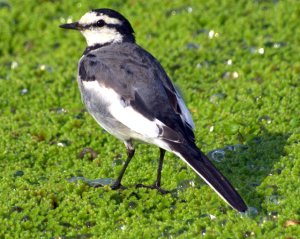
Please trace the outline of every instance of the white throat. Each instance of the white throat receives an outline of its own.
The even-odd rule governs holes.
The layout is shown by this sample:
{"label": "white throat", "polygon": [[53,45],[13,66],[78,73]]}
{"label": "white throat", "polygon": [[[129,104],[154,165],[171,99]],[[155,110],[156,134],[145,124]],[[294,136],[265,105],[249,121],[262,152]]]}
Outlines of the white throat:
{"label": "white throat", "polygon": [[102,44],[111,43],[121,42],[123,39],[122,35],[118,32],[115,30],[111,28],[103,28],[99,31],[95,30],[89,30],[89,29],[82,31],[82,33],[84,36],[87,42],[88,47],[89,46],[93,46],[97,44],[104,45]]}

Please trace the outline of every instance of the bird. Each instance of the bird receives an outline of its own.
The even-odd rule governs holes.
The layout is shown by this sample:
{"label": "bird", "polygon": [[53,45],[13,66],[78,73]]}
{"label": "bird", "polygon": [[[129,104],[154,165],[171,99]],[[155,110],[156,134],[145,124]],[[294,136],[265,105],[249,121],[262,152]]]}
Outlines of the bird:
{"label": "bird", "polygon": [[243,199],[231,184],[196,145],[194,132],[195,126],[190,113],[181,95],[157,59],[151,54],[136,43],[134,31],[130,23],[121,13],[109,8],[92,9],[83,15],[79,21],[60,25],[61,28],[80,31],[87,42],[87,46],[78,64],[78,75],[77,79],[82,99],[87,110],[100,126],[125,144],[127,151],[127,158],[118,177],[111,186],[112,189],[119,189],[123,187],[121,183],[124,173],[135,153],[134,142],[141,142],[159,147],[160,153],[156,179],[153,185],[137,184],[137,187],[144,187],[156,189],[162,193],[168,192],[161,188],[161,174],[165,152],[171,152],[180,158],[190,167],[228,204],[234,209],[240,212],[245,212],[248,208]]}

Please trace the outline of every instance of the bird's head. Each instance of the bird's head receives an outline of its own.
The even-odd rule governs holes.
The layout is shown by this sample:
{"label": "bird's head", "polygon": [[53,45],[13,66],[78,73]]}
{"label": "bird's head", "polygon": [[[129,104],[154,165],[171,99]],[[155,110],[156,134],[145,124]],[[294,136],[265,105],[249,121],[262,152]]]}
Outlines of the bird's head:
{"label": "bird's head", "polygon": [[128,42],[135,42],[134,31],[131,25],[127,19],[119,13],[111,9],[104,9],[96,9],[89,12],[82,16],[79,21],[67,24],[60,25],[61,28],[79,30],[84,36],[86,40],[89,47],[97,45],[104,45],[113,43]]}

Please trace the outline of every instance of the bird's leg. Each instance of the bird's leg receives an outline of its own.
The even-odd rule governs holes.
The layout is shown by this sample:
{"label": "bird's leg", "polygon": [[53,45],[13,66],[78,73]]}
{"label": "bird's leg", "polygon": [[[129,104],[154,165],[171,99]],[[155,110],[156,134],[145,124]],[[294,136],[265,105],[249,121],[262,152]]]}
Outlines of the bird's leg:
{"label": "bird's leg", "polygon": [[125,145],[127,150],[127,158],[123,167],[117,179],[111,187],[113,190],[121,188],[124,188],[121,183],[121,181],[125,172],[127,167],[128,167],[130,161],[134,155],[135,151],[135,150],[132,144],[131,140],[127,140],[129,141],[125,141]]}
{"label": "bird's leg", "polygon": [[157,171],[157,178],[154,184],[154,185],[156,188],[160,188],[161,184],[161,173],[163,165],[163,162],[165,154],[165,150],[160,148],[160,152],[159,165]]}
{"label": "bird's leg", "polygon": [[157,178],[153,185],[151,185],[137,184],[136,187],[144,187],[152,189],[157,189],[160,193],[165,194],[170,192],[166,190],[165,190],[160,187],[161,185],[161,173],[163,165],[164,156],[165,154],[165,150],[160,148],[160,152],[159,165],[157,171]]}

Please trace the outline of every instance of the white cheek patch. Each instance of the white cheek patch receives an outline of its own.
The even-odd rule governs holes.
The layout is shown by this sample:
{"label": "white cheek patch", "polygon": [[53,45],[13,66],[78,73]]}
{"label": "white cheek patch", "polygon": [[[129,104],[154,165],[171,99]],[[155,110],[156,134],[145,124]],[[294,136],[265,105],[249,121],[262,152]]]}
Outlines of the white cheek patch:
{"label": "white cheek patch", "polygon": [[79,19],[79,24],[83,26],[88,26],[80,32],[84,35],[88,46],[92,46],[98,44],[102,45],[108,43],[117,42],[121,42],[123,38],[122,36],[115,28],[105,25],[102,27],[95,27],[92,25],[98,22],[96,21],[103,20],[106,24],[121,25],[122,25],[122,23],[119,19],[110,17],[106,15],[102,14],[98,14],[95,12],[91,11],[82,16],[80,20]]}
{"label": "white cheek patch", "polygon": [[83,25],[87,25],[90,24],[95,23],[100,20],[104,20],[106,24],[116,24],[121,25],[122,23],[119,19],[113,18],[110,17],[106,15],[100,14],[97,15],[97,13],[91,11],[82,16],[80,20],[79,19],[79,23]]}
{"label": "white cheek patch", "polygon": [[84,81],[83,86],[88,90],[94,93],[99,99],[104,101],[108,106],[108,110],[113,117],[133,131],[146,138],[143,140],[147,141],[152,138],[153,139],[158,138],[160,133],[160,129],[164,124],[158,120],[150,120],[138,112],[131,106],[124,106],[121,100],[121,96],[116,93],[113,89],[105,87],[101,85],[96,81]]}

